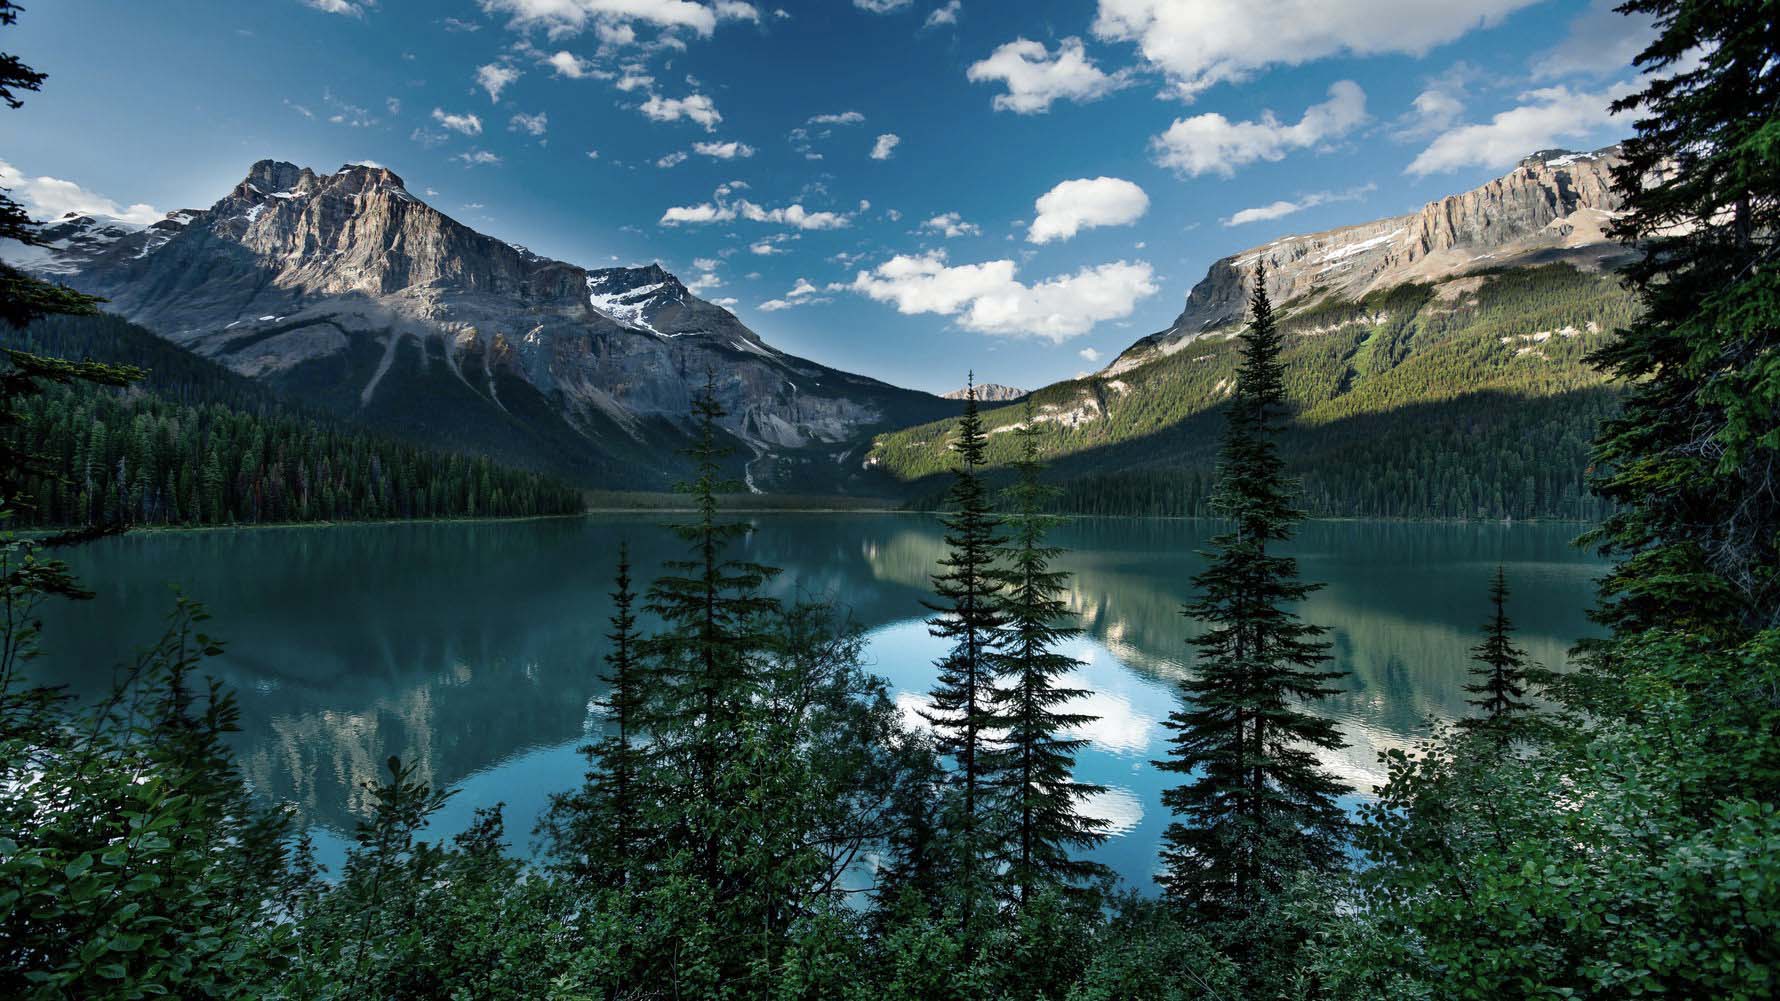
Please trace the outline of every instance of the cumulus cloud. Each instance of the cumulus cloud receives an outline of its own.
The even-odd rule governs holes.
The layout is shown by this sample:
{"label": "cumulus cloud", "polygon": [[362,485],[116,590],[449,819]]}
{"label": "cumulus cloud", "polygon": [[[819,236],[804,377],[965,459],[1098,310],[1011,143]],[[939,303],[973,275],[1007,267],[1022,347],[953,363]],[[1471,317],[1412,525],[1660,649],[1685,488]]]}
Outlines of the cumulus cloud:
{"label": "cumulus cloud", "polygon": [[1241,209],[1222,221],[1223,225],[1229,227],[1281,218],[1311,208],[1325,204],[1358,200],[1376,189],[1376,185],[1369,184],[1341,192],[1322,191],[1309,194],[1293,200],[1279,200],[1265,205]]}
{"label": "cumulus cloud", "polygon": [[1097,363],[1102,357],[1102,353],[1093,347],[1084,347],[1078,353],[1079,357],[1090,363]]}
{"label": "cumulus cloud", "polygon": [[963,219],[958,212],[947,212],[933,217],[920,224],[921,229],[937,232],[947,238],[953,238],[961,236],[976,236],[981,234],[980,227]]}
{"label": "cumulus cloud", "polygon": [[1410,163],[1405,172],[1419,177],[1469,166],[1508,167],[1532,151],[1559,145],[1565,141],[1589,140],[1614,122],[1608,110],[1611,103],[1634,88],[1624,83],[1597,91],[1574,91],[1562,85],[1522,93],[1519,106],[1497,114],[1487,123],[1460,126],[1438,136]]}
{"label": "cumulus cloud", "polygon": [[810,117],[806,124],[821,125],[850,125],[863,123],[866,119],[863,114],[855,110],[848,110],[843,112],[818,114]]}
{"label": "cumulus cloud", "polygon": [[711,99],[701,94],[693,94],[685,98],[675,99],[664,98],[659,95],[653,95],[639,108],[644,115],[655,121],[669,122],[684,118],[703,126],[708,133],[723,119]]}
{"label": "cumulus cloud", "polygon": [[304,5],[323,12],[347,16],[362,18],[367,10],[376,6],[375,0],[362,0],[362,2],[350,2],[350,0],[302,0]]}
{"label": "cumulus cloud", "polygon": [[535,114],[517,113],[510,119],[509,130],[523,132],[534,137],[541,137],[546,133],[548,125],[547,112],[540,112]]}
{"label": "cumulus cloud", "polygon": [[49,176],[27,176],[10,163],[0,159],[0,188],[6,188],[38,221],[49,221],[70,213],[95,216],[104,216],[135,224],[148,225],[160,219],[163,214],[145,202],[123,206],[111,199],[85,189],[75,182]]}
{"label": "cumulus cloud", "polygon": [[1144,215],[1149,206],[1149,197],[1138,184],[1122,179],[1103,176],[1097,178],[1068,180],[1060,183],[1035,201],[1036,216],[1028,231],[1027,241],[1037,244],[1070,239],[1082,229],[1131,224]]}
{"label": "cumulus cloud", "polygon": [[1220,114],[1211,113],[1175,120],[1169,129],[1152,140],[1152,151],[1158,164],[1195,176],[1210,172],[1232,177],[1236,168],[1259,160],[1278,161],[1292,150],[1311,148],[1346,134],[1366,119],[1366,96],[1355,82],[1344,80],[1330,86],[1328,101],[1309,107],[1296,125],[1280,122],[1270,110],[1257,121],[1232,122]]}
{"label": "cumulus cloud", "polygon": [[946,4],[931,11],[925,20],[923,26],[925,28],[931,28],[942,25],[951,25],[957,23],[961,10],[961,0],[950,0]]}
{"label": "cumulus cloud", "polygon": [[793,288],[782,297],[761,302],[757,308],[767,312],[779,311],[801,305],[831,302],[830,298],[818,295],[822,291],[805,278],[798,277]]}
{"label": "cumulus cloud", "polygon": [[473,113],[453,114],[436,107],[432,113],[432,119],[443,127],[468,136],[475,136],[482,133],[482,124],[479,116]]}
{"label": "cumulus cloud", "polygon": [[1177,94],[1188,99],[1218,83],[1242,80],[1270,64],[1298,65],[1341,54],[1366,56],[1393,53],[1420,56],[1475,29],[1490,26],[1539,0],[1469,0],[1459,3],[1418,0],[1287,0],[1270,4],[1242,0],[1100,0],[1092,30],[1101,40],[1134,42],[1147,62],[1167,74]]}
{"label": "cumulus cloud", "polygon": [[479,67],[476,74],[476,83],[489,94],[492,102],[498,102],[500,93],[520,76],[520,71],[513,67],[499,63],[491,63]]}
{"label": "cumulus cloud", "polygon": [[612,74],[599,70],[594,63],[565,50],[560,50],[546,57],[543,62],[549,65],[557,76],[570,79],[598,78],[602,79],[609,78]]}
{"label": "cumulus cloud", "polygon": [[886,160],[890,158],[901,140],[899,136],[893,133],[887,133],[878,135],[869,154],[872,160]]}
{"label": "cumulus cloud", "polygon": [[[712,201],[686,206],[674,206],[667,209],[658,222],[663,226],[697,225],[734,221],[738,219],[765,224],[782,225],[801,230],[826,230],[843,228],[851,224],[852,214],[827,211],[812,211],[797,203],[782,207],[768,208],[746,199],[730,199],[729,194],[740,185],[726,185],[718,188]],[[771,253],[757,249],[756,253]]]}
{"label": "cumulus cloud", "polygon": [[477,149],[457,154],[453,157],[468,166],[497,165],[502,162],[501,157],[489,151]]}
{"label": "cumulus cloud", "polygon": [[1020,38],[1000,46],[988,57],[970,66],[965,76],[972,82],[1001,82],[1008,91],[993,98],[993,108],[1022,114],[1043,113],[1057,100],[1092,101],[1127,83],[1126,73],[1105,74],[1088,59],[1082,40],[1072,37],[1061,40],[1055,52],[1048,51],[1042,42]]}
{"label": "cumulus cloud", "polygon": [[748,21],[756,23],[760,22],[760,15],[758,9],[751,4],[737,0],[717,0],[714,9],[715,13],[719,20],[729,20]]}
{"label": "cumulus cloud", "polygon": [[694,142],[693,147],[694,152],[700,155],[717,159],[727,160],[752,157],[755,153],[755,149],[747,144],[735,141],[726,142]]}
{"label": "cumulus cloud", "polygon": [[1576,75],[1600,77],[1622,73],[1630,69],[1633,58],[1643,51],[1656,36],[1656,30],[1647,18],[1640,16],[1627,17],[1614,10],[1621,0],[1593,0],[1585,11],[1571,22],[1566,37],[1557,45],[1535,55],[1530,63],[1534,79],[1546,80]]}
{"label": "cumulus cloud", "polygon": [[913,0],[853,0],[853,5],[857,8],[875,14],[887,14],[906,8],[911,4]]}
{"label": "cumulus cloud", "polygon": [[655,165],[659,168],[665,169],[674,167],[688,159],[688,154],[682,151],[674,151],[659,158],[655,161]]}
{"label": "cumulus cloud", "polygon": [[1149,263],[1116,261],[1027,285],[1016,280],[1016,265],[1010,259],[949,266],[943,250],[919,255],[899,255],[869,271],[859,271],[852,282],[830,287],[849,290],[895,306],[903,314],[936,314],[955,317],[964,329],[999,335],[1042,337],[1057,341],[1089,331],[1097,322],[1129,316],[1137,301],[1158,291]]}
{"label": "cumulus cloud", "polygon": [[[510,29],[524,31],[543,29],[553,38],[577,34],[596,24],[639,20],[661,28],[688,28],[702,37],[711,35],[721,14],[719,10],[691,0],[480,0],[480,6],[489,15],[507,15]],[[732,12],[741,7],[753,8],[747,4],[729,4]]]}

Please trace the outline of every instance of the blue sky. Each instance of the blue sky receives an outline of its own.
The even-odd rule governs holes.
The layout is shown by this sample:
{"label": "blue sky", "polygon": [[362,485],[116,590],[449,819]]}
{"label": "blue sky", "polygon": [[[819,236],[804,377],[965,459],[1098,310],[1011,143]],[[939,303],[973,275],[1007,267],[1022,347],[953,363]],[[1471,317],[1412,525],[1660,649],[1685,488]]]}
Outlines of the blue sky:
{"label": "blue sky", "polygon": [[329,170],[366,159],[395,169],[414,193],[477,229],[588,267],[659,261],[788,352],[935,392],[955,387],[973,367],[979,379],[1031,387],[1101,366],[1134,340],[1171,323],[1187,291],[1215,258],[1280,237],[1404,212],[1497,175],[1534,148],[1602,146],[1629,130],[1603,109],[1634,77],[1626,62],[1647,30],[1611,13],[1605,0],[806,0],[162,0],[36,0],[0,43],[51,77],[20,111],[5,112],[0,179],[43,216],[73,209],[139,216],[213,203],[263,157]]}

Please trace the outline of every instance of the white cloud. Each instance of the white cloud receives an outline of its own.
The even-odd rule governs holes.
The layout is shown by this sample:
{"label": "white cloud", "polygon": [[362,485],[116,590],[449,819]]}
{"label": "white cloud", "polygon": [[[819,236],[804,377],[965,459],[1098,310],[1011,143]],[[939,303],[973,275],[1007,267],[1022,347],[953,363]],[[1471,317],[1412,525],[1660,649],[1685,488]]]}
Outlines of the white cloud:
{"label": "white cloud", "polygon": [[677,99],[664,98],[659,95],[653,95],[640,107],[643,114],[655,121],[674,121],[685,118],[703,126],[706,131],[712,131],[722,118],[711,99],[701,94],[693,94],[685,98]]}
{"label": "white cloud", "polygon": [[461,161],[467,166],[490,165],[497,165],[502,162],[501,157],[491,152],[483,150],[473,150],[456,154],[454,158]]}
{"label": "white cloud", "polygon": [[688,154],[682,151],[675,151],[661,157],[655,161],[655,165],[659,168],[665,169],[674,167],[688,159]]}
{"label": "white cloud", "polygon": [[1092,347],[1085,347],[1078,352],[1079,357],[1090,363],[1096,363],[1100,360],[1102,356],[1101,352]]}
{"label": "white cloud", "polygon": [[798,203],[776,208],[767,208],[746,199],[727,200],[731,191],[743,185],[731,184],[718,188],[713,201],[689,206],[675,206],[667,209],[658,222],[663,226],[699,225],[740,219],[760,223],[782,225],[801,230],[825,230],[843,228],[851,224],[852,214],[826,211],[811,211]]}
{"label": "white cloud", "polygon": [[913,0],[853,0],[853,5],[857,8],[875,14],[884,14],[894,12],[905,8],[911,4]]}
{"label": "white cloud", "polygon": [[638,72],[627,71],[617,82],[614,86],[622,92],[628,92],[638,89],[647,89],[653,85],[654,80],[652,76]]}
{"label": "white cloud", "polygon": [[1624,16],[1614,9],[1622,0],[1593,0],[1585,11],[1571,22],[1566,38],[1556,46],[1536,54],[1530,63],[1534,79],[1544,80],[1576,75],[1601,77],[1621,73],[1631,69],[1632,60],[1656,37],[1656,30],[1646,18]]}
{"label": "white cloud", "polygon": [[328,13],[362,18],[368,9],[375,7],[375,0],[363,0],[359,3],[349,2],[349,0],[302,0],[305,6]]}
{"label": "white cloud", "polygon": [[641,21],[663,28],[687,28],[702,36],[712,35],[719,13],[713,8],[688,0],[479,0],[485,13],[509,15],[509,28],[524,31],[540,27],[555,38],[581,33],[591,24],[631,21]]}
{"label": "white cloud", "polygon": [[570,79],[599,78],[609,78],[611,74],[599,70],[594,63],[565,50],[561,50],[545,58],[544,62],[551,67],[557,76]]}
{"label": "white cloud", "polygon": [[827,113],[814,115],[807,120],[807,124],[850,125],[863,123],[866,119],[863,114],[855,110],[850,110],[838,113]]}
{"label": "white cloud", "polygon": [[713,273],[707,270],[686,286],[691,292],[700,293],[707,290],[719,287],[723,284],[722,279]]}
{"label": "white cloud", "polygon": [[981,229],[977,225],[963,220],[958,212],[948,212],[929,219],[920,224],[920,228],[937,232],[948,238],[963,236],[976,236],[981,234]]}
{"label": "white cloud", "polygon": [[722,264],[721,260],[716,258],[695,258],[692,263],[695,270],[707,272],[714,271]]}
{"label": "white cloud", "polygon": [[942,25],[949,25],[957,23],[961,9],[961,0],[950,0],[946,4],[931,11],[924,22],[923,28],[931,28]]}
{"label": "white cloud", "polygon": [[1607,108],[1615,100],[1634,88],[1627,83],[1597,91],[1573,91],[1563,85],[1522,93],[1519,106],[1493,116],[1489,123],[1460,126],[1439,136],[1414,159],[1404,172],[1419,176],[1471,166],[1507,167],[1533,151],[1558,145],[1567,140],[1588,140],[1614,121]]}
{"label": "white cloud", "polygon": [[83,215],[105,216],[131,223],[145,225],[158,221],[164,214],[144,202],[122,207],[111,199],[85,189],[75,182],[48,176],[26,176],[10,163],[0,159],[0,188],[6,188],[39,221],[49,221],[72,212]]}
{"label": "white cloud", "polygon": [[737,305],[739,301],[732,297],[725,297],[711,300],[712,303],[726,309],[731,309]]}
{"label": "white cloud", "polygon": [[1429,0],[1284,0],[1272,3],[1232,0],[1100,0],[1092,31],[1102,40],[1135,42],[1146,61],[1166,73],[1179,96],[1189,98],[1218,83],[1242,80],[1272,64],[1299,65],[1340,54],[1365,56],[1392,53],[1420,56],[1475,29],[1497,24],[1506,16],[1539,0],[1467,0],[1458,3]]}
{"label": "white cloud", "polygon": [[1138,300],[1157,292],[1150,264],[1120,261],[1082,269],[1073,275],[1057,276],[1029,286],[1015,280],[1016,266],[1010,259],[955,266],[948,265],[943,250],[919,255],[899,255],[869,271],[859,271],[851,283],[831,287],[851,290],[877,301],[894,304],[900,313],[954,315],[962,328],[980,332],[1013,336],[1028,335],[1058,340],[1084,333],[1099,322],[1129,316]]}
{"label": "white cloud", "polygon": [[620,48],[635,44],[637,40],[635,29],[630,23],[600,23],[595,26],[596,37],[600,42],[602,49]]}
{"label": "white cloud", "polygon": [[476,83],[489,94],[492,102],[498,102],[501,91],[521,76],[519,69],[499,63],[491,63],[479,67],[476,74]]}
{"label": "white cloud", "polygon": [[1027,235],[1028,242],[1039,244],[1072,238],[1080,229],[1131,224],[1143,216],[1149,207],[1149,197],[1138,184],[1122,179],[1103,176],[1091,179],[1075,179],[1059,183],[1035,201],[1036,216]]}
{"label": "white cloud", "polygon": [[482,124],[479,116],[473,113],[456,114],[444,112],[441,108],[435,108],[432,113],[432,119],[446,128],[468,136],[475,136],[482,133]]}
{"label": "white cloud", "polygon": [[889,159],[900,142],[900,137],[892,132],[878,135],[869,154],[872,160],[885,160]]}
{"label": "white cloud", "polygon": [[400,115],[402,104],[399,98],[393,97],[387,97],[385,100],[386,109],[390,115]]}
{"label": "white cloud", "polygon": [[752,157],[755,153],[755,149],[747,144],[735,141],[727,142],[695,142],[692,149],[700,155],[723,160]]}
{"label": "white cloud", "polygon": [[546,111],[533,114],[517,113],[510,118],[509,131],[522,131],[534,137],[541,137],[547,132],[548,120]]}
{"label": "white cloud", "polygon": [[749,249],[751,253],[763,256],[769,256],[787,252],[772,243],[764,240],[750,245]]}
{"label": "white cloud", "polygon": [[758,9],[751,4],[737,0],[717,0],[715,7],[715,13],[720,20],[744,20],[756,23],[760,22],[760,15]]}
{"label": "white cloud", "polygon": [[1311,148],[1348,133],[1366,119],[1366,96],[1355,82],[1344,80],[1330,86],[1328,100],[1307,109],[1298,123],[1290,125],[1280,122],[1269,110],[1257,121],[1231,122],[1221,114],[1211,113],[1175,120],[1168,130],[1151,141],[1157,163],[1194,176],[1212,172],[1231,177],[1236,168],[1258,160],[1279,161],[1291,150]]}
{"label": "white cloud", "polygon": [[1123,86],[1128,81],[1124,73],[1107,75],[1087,58],[1082,40],[1073,37],[1061,40],[1055,53],[1050,53],[1042,42],[1020,38],[999,47],[988,57],[970,66],[965,76],[972,82],[1002,82],[1008,91],[993,98],[993,108],[1024,114],[1045,112],[1057,100],[1092,101]]}
{"label": "white cloud", "polygon": [[759,304],[757,308],[763,311],[772,312],[791,308],[801,305],[830,302],[829,298],[820,296],[821,289],[811,283],[806,278],[798,277],[793,288],[780,298],[768,300]]}
{"label": "white cloud", "polygon": [[1276,219],[1325,204],[1358,200],[1376,189],[1376,185],[1369,184],[1343,192],[1316,192],[1294,200],[1280,200],[1264,205],[1239,210],[1223,221],[1223,226],[1230,227]]}
{"label": "white cloud", "polygon": [[589,159],[596,160],[600,159],[600,152],[596,149],[591,149],[586,152],[586,155]]}

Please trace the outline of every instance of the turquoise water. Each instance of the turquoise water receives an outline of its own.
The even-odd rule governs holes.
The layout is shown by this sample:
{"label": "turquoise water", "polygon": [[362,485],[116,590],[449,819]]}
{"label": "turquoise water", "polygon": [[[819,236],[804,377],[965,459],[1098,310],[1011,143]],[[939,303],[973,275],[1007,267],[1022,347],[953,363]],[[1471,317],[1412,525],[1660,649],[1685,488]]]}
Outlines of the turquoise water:
{"label": "turquoise water", "polygon": [[[426,779],[461,790],[433,825],[442,834],[464,825],[475,807],[505,802],[509,833],[521,851],[549,795],[578,783],[606,628],[610,571],[619,541],[630,542],[639,578],[679,551],[654,515],[603,515],[586,518],[502,523],[445,523],[144,534],[110,540],[76,551],[71,559],[98,599],[51,610],[39,676],[90,694],[108,687],[115,665],[158,634],[175,586],[207,604],[228,651],[212,667],[239,695],[244,726],[236,741],[245,773],[258,791],[291,802],[335,849],[365,805],[364,787],[391,753],[420,762]],[[1328,627],[1344,693],[1317,707],[1338,721],[1350,746],[1324,759],[1362,797],[1381,776],[1377,754],[1425,736],[1430,720],[1463,716],[1468,651],[1485,614],[1485,581],[1499,561],[1508,571],[1520,641],[1537,661],[1561,669],[1570,644],[1591,630],[1585,615],[1601,563],[1568,545],[1576,526],[1322,522],[1306,525],[1294,547],[1306,578],[1328,583],[1302,609],[1307,619]],[[1150,764],[1162,751],[1174,684],[1189,669],[1189,622],[1180,616],[1211,522],[1083,519],[1058,529],[1074,584],[1069,600],[1086,633],[1069,648],[1084,664],[1074,684],[1093,691],[1083,708],[1101,718],[1087,728],[1077,774],[1108,789],[1090,808],[1119,832],[1098,854],[1134,884],[1147,887],[1165,815],[1160,806],[1161,777]],[[941,647],[927,635],[919,602],[942,545],[937,521],[915,515],[777,514],[752,516],[746,556],[785,568],[779,591],[832,596],[869,630],[868,656],[912,718]]]}

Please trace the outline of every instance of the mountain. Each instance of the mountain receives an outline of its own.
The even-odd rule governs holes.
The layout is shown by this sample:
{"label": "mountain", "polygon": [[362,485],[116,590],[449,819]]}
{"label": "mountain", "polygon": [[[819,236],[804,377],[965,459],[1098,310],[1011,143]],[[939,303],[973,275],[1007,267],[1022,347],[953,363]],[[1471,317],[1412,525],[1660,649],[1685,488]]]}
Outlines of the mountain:
{"label": "mountain", "polygon": [[753,490],[868,491],[879,485],[856,458],[875,432],[956,412],[955,404],[791,356],[772,348],[731,313],[692,294],[660,266],[587,270],[474,231],[417,198],[385,167],[351,163],[328,175],[281,161],[261,160],[234,189],[208,209],[183,211],[145,228],[82,216],[59,219],[45,232],[47,248],[16,248],[8,256],[24,267],[111,300],[107,309],[291,397],[406,436],[565,475],[587,486],[658,489],[676,477],[691,399],[711,376],[740,449],[734,470]]}
{"label": "mountain", "polygon": [[[1219,431],[1217,408],[1233,386],[1247,287],[1262,260],[1284,334],[1288,389],[1299,412],[1284,444],[1312,511],[1327,515],[1497,516],[1592,515],[1585,479],[1593,424],[1614,407],[1614,392],[1584,358],[1634,315],[1636,303],[1612,270],[1630,251],[1605,235],[1621,205],[1610,184],[1619,148],[1592,152],[1542,151],[1480,188],[1427,203],[1419,212],[1278,240],[1222,258],[1188,293],[1181,314],[1170,327],[1135,342],[1099,373],[1038,389],[1032,394],[1054,476],[1066,482],[1066,505],[1106,513],[1205,514]],[[865,461],[925,493],[937,488],[926,481],[946,468],[950,424],[931,422],[878,437]],[[1011,463],[1016,446],[1004,432],[1020,425],[1024,408],[1006,407],[987,413],[992,463]]]}
{"label": "mountain", "polygon": [[[982,402],[1010,402],[1019,400],[1028,395],[1029,391],[992,383],[976,384],[974,390],[976,398]],[[962,387],[942,394],[942,398],[953,400],[964,400],[969,389]]]}
{"label": "mountain", "polygon": [[1418,212],[1301,236],[1291,236],[1220,259],[1188,294],[1182,313],[1170,327],[1136,342],[1109,365],[1106,372],[1115,376],[1206,334],[1243,323],[1247,291],[1257,263],[1266,261],[1269,294],[1290,313],[1328,301],[1356,301],[1372,291],[1414,283],[1426,283],[1487,269],[1564,261],[1595,271],[1627,256],[1626,249],[1604,233],[1622,203],[1612,188],[1611,169],[1622,160],[1617,144],[1588,154],[1549,149],[1525,157],[1512,172],[1479,188],[1430,202]]}

